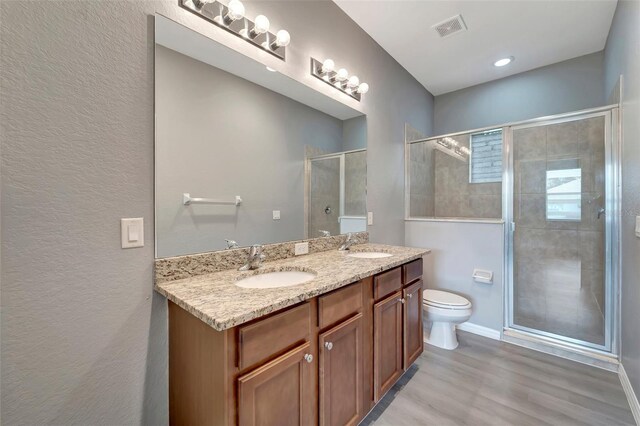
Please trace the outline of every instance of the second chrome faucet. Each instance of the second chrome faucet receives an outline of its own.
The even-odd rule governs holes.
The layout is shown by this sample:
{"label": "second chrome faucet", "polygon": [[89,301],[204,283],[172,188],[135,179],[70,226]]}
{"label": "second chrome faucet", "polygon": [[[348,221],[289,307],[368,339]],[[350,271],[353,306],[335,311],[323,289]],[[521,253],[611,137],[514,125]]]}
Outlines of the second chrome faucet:
{"label": "second chrome faucet", "polygon": [[237,270],[241,271],[254,270],[259,268],[262,262],[266,257],[263,253],[263,247],[260,245],[252,245],[249,249],[249,251],[246,263]]}
{"label": "second chrome faucet", "polygon": [[349,250],[350,247],[354,244],[355,244],[355,240],[353,238],[353,234],[351,233],[347,233],[345,241],[339,248],[338,250],[340,251],[344,251]]}

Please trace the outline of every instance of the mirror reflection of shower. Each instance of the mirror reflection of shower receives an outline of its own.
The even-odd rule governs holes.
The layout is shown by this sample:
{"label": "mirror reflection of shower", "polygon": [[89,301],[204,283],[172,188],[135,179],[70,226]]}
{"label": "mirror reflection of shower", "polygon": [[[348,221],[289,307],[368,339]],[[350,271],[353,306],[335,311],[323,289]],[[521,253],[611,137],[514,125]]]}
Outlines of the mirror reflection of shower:
{"label": "mirror reflection of shower", "polygon": [[366,149],[355,150],[308,157],[307,162],[306,186],[307,190],[307,238],[343,234],[349,232],[355,232],[366,231]]}

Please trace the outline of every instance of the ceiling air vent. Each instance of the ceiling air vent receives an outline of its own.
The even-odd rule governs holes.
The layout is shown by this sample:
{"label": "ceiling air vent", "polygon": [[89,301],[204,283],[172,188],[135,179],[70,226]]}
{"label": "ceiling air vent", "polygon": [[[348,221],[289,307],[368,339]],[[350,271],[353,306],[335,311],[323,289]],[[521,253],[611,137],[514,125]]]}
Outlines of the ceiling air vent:
{"label": "ceiling air vent", "polygon": [[433,29],[438,33],[441,38],[447,37],[459,32],[467,30],[467,28],[461,15],[454,16],[432,26]]}

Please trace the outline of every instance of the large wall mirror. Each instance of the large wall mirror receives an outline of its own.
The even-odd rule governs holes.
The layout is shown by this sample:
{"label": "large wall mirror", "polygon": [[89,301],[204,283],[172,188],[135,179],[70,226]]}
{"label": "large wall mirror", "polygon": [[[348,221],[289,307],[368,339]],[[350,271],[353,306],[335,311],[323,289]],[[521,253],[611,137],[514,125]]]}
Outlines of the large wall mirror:
{"label": "large wall mirror", "polygon": [[226,249],[235,242],[241,247],[253,244],[265,244],[366,230],[366,117],[361,113],[293,79],[268,69],[262,64],[162,16],[156,16],[155,79],[156,141],[155,171],[156,255],[160,258]]}

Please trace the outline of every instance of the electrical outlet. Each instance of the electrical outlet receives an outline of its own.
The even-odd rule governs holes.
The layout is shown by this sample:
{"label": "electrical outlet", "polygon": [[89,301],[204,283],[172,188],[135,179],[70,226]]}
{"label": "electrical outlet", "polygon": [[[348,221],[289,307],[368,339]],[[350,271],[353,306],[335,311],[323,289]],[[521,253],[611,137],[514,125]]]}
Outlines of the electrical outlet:
{"label": "electrical outlet", "polygon": [[273,210],[273,220],[280,220],[281,216],[280,210]]}
{"label": "electrical outlet", "polygon": [[309,252],[309,247],[308,242],[305,242],[301,243],[296,243],[294,247],[294,253],[296,256],[301,255],[308,254]]}

